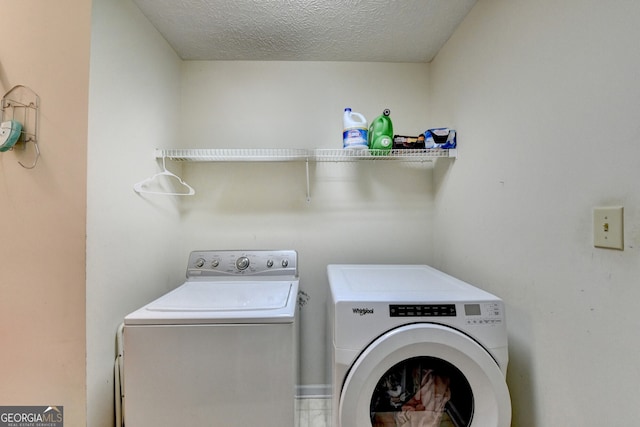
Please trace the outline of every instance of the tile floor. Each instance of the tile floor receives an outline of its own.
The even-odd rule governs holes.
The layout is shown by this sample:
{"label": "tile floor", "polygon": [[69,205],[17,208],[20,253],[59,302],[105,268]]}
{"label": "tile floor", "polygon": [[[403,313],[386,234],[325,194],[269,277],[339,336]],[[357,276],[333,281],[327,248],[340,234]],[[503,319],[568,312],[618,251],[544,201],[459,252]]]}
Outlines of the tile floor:
{"label": "tile floor", "polygon": [[296,400],[296,427],[329,427],[331,423],[331,400],[326,398],[300,398]]}

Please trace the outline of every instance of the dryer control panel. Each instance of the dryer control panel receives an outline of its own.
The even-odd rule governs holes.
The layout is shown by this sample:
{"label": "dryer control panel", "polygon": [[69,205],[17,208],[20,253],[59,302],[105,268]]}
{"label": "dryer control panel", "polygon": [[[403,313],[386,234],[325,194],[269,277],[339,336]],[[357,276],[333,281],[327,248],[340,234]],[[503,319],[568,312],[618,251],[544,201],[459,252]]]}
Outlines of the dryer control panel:
{"label": "dryer control panel", "polygon": [[456,317],[456,309],[455,304],[393,304],[389,306],[390,316],[393,317]]}
{"label": "dryer control panel", "polygon": [[187,278],[200,277],[243,276],[286,276],[297,277],[297,252],[293,250],[227,250],[221,251],[211,250],[209,251],[192,251],[189,257],[187,269]]}
{"label": "dryer control panel", "polygon": [[498,302],[481,302],[477,303],[463,303],[458,311],[455,304],[389,304],[389,316],[393,318],[436,318],[461,316],[467,325],[495,324],[503,322],[502,304]]}
{"label": "dryer control panel", "polygon": [[464,304],[464,311],[466,318],[466,324],[471,325],[483,325],[498,324],[503,322],[503,305],[499,302],[485,302],[481,303],[470,303]]}

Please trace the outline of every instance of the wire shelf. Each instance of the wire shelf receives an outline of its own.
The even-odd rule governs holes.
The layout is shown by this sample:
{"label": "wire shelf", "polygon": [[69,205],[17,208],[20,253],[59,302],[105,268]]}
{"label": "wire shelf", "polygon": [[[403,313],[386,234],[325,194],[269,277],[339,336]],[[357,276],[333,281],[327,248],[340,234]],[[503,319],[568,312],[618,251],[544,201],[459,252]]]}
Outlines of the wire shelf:
{"label": "wire shelf", "polygon": [[175,161],[196,162],[249,162],[253,161],[260,162],[272,161],[276,162],[281,161],[298,161],[308,159],[309,155],[308,150],[298,149],[156,149],[156,158],[168,158]]}
{"label": "wire shelf", "polygon": [[[268,149],[155,149],[155,159],[162,159],[164,172],[160,174],[168,174],[165,165],[166,159],[183,162],[305,162],[306,176],[306,189],[307,201],[310,201],[310,162],[348,162],[371,161],[389,161],[423,163],[433,163],[436,158],[457,158],[457,149],[403,149],[386,151],[362,149],[358,150],[332,149]],[[141,193],[139,186],[148,180],[135,184],[134,189]],[[186,186],[190,188],[182,179],[174,175]]]}
{"label": "wire shelf", "polygon": [[332,149],[316,149],[314,152],[314,161],[335,162],[376,161],[424,162],[431,162],[437,158],[446,158],[455,157],[454,150],[432,149],[405,149],[383,150],[376,150],[362,149],[358,150]]}
{"label": "wire shelf", "polygon": [[457,158],[457,151],[453,149],[401,149],[388,151],[363,149],[359,150],[331,149],[204,149],[156,149],[155,158],[167,158],[174,161],[195,162],[270,162],[306,161],[327,162],[346,162],[387,160],[405,162],[430,162],[438,158]]}

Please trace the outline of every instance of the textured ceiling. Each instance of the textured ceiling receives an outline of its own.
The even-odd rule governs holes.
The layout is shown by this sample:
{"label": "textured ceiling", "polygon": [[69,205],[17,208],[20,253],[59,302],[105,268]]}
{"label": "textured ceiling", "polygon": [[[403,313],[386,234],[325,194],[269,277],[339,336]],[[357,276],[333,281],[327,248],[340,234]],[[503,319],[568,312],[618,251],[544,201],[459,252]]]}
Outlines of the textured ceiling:
{"label": "textured ceiling", "polygon": [[134,0],[143,13],[159,31],[183,60],[266,60],[335,61],[430,62],[476,2],[476,0]]}

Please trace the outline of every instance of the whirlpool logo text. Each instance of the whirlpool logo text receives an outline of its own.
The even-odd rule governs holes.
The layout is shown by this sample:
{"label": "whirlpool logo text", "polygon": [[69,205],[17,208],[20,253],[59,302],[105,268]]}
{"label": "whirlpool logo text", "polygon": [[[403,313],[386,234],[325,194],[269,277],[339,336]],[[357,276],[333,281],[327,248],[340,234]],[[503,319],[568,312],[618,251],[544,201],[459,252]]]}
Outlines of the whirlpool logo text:
{"label": "whirlpool logo text", "polygon": [[357,314],[361,316],[367,315],[370,314],[374,314],[374,309],[372,308],[352,308],[353,314]]}

